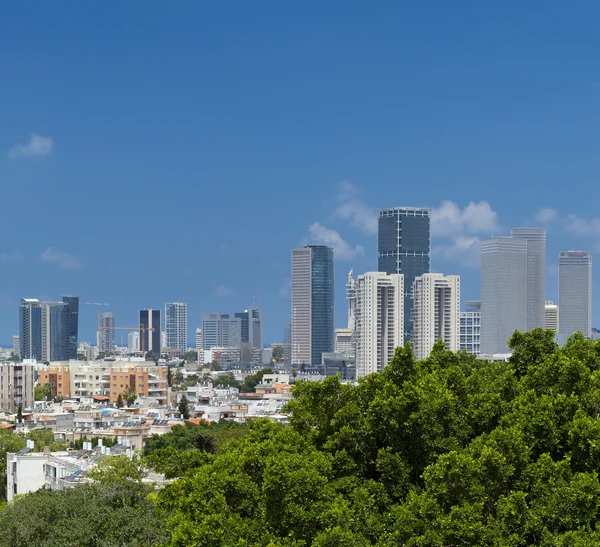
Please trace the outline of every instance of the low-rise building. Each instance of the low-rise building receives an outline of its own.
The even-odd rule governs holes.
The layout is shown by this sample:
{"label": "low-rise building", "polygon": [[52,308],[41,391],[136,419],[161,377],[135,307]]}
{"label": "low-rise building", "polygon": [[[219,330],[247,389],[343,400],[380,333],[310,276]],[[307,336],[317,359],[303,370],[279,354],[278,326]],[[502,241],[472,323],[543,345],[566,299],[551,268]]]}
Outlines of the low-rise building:
{"label": "low-rise building", "polygon": [[26,361],[19,363],[0,363],[0,407],[4,412],[11,413],[16,413],[21,405],[22,410],[33,407],[34,399],[34,392],[35,374],[37,366],[35,361]]}

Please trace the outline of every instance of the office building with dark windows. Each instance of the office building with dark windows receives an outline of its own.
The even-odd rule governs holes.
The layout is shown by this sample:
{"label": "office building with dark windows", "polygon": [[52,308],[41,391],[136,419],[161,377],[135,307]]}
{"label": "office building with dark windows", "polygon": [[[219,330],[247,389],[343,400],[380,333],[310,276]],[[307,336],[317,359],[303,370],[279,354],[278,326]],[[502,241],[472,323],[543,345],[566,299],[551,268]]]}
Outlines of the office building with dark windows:
{"label": "office building with dark windows", "polygon": [[430,231],[431,209],[427,208],[398,207],[394,208],[383,209],[378,212],[378,271],[388,274],[404,274],[404,339],[409,341],[412,331],[412,286],[416,278],[430,272],[430,262],[431,246]]}
{"label": "office building with dark windows", "polygon": [[66,346],[66,359],[77,359],[78,337],[78,326],[79,304],[79,297],[73,296],[63,296],[62,301],[66,304],[65,309],[65,324]]}
{"label": "office building with dark windows", "polygon": [[292,249],[292,286],[291,351],[292,363],[296,365],[321,365],[323,353],[332,353],[334,348],[334,275],[333,250],[327,246],[317,245],[307,245],[303,248]]}
{"label": "office building with dark windows", "polygon": [[140,339],[140,344],[141,350],[147,354],[149,353],[156,356],[160,355],[161,347],[161,312],[157,309],[145,309],[139,311]]}

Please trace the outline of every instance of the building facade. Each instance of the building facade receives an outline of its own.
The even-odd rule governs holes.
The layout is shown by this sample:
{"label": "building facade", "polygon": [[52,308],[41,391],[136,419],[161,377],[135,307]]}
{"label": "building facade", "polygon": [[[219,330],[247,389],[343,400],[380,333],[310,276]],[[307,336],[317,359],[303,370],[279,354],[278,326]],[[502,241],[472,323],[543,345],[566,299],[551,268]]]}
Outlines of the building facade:
{"label": "building facade", "polygon": [[135,353],[140,351],[140,335],[138,331],[133,331],[128,333],[128,352]]}
{"label": "building facade", "polygon": [[66,314],[67,305],[63,302],[41,302],[42,312],[41,316],[42,324],[42,362],[58,361],[67,359],[68,349]]}
{"label": "building facade", "polygon": [[310,364],[320,365],[322,358],[322,353],[331,353],[334,348],[334,273],[333,250],[327,246],[317,245],[307,245],[303,248],[292,249],[292,288],[291,349],[293,365]]}
{"label": "building facade", "polygon": [[592,330],[592,257],[590,252],[582,251],[560,251],[559,256],[559,265],[558,269],[559,281],[559,326],[559,333],[564,337],[579,331],[589,338]]}
{"label": "building facade", "polygon": [[111,353],[114,349],[115,345],[114,341],[115,335],[115,325],[114,314],[111,312],[103,312],[99,314],[98,325],[99,328],[98,333],[98,339],[97,343],[99,352],[106,353]]}
{"label": "building facade", "polygon": [[73,296],[62,296],[62,302],[66,303],[64,310],[65,316],[64,320],[66,341],[66,350],[65,359],[77,359],[78,337],[78,326],[79,304],[79,297]]}
{"label": "building facade", "polygon": [[387,274],[383,272],[369,272],[357,277],[356,284],[355,329],[354,334],[356,370],[357,377],[362,377],[375,372],[379,372],[389,364],[393,358],[396,347],[404,345],[404,304],[405,300],[404,279],[402,274]]}
{"label": "building facade", "polygon": [[263,308],[260,306],[254,306],[243,312],[237,312],[234,314],[234,318],[240,319],[240,323],[241,343],[249,343],[253,349],[262,349],[264,345],[263,332]]}
{"label": "building facade", "polygon": [[335,330],[335,339],[334,352],[338,354],[354,354],[353,329],[347,328],[339,328]]}
{"label": "building facade", "polygon": [[38,299],[22,298],[19,310],[19,329],[20,355],[22,359],[33,359],[42,360],[42,314],[41,303]]}
{"label": "building facade", "polygon": [[378,270],[387,274],[403,274],[405,291],[404,312],[404,338],[408,340],[411,336],[412,326],[412,284],[417,277],[430,272],[430,262],[431,246],[430,231],[431,209],[423,208],[399,207],[395,208],[383,209],[378,212]]}
{"label": "building facade", "polygon": [[182,354],[186,352],[187,348],[187,304],[183,302],[175,302],[165,304],[165,320],[166,342],[166,347],[177,351]]}
{"label": "building facade", "polygon": [[460,277],[456,275],[445,276],[439,273],[429,273],[417,277],[412,285],[413,301],[413,321],[412,344],[415,357],[420,360],[428,357],[435,343],[440,340],[444,342],[446,349],[456,352],[460,347]]}
{"label": "building facade", "polygon": [[523,239],[527,241],[527,331],[537,328],[544,328],[545,307],[544,309],[546,290],[545,286],[546,274],[546,230],[541,228],[513,228],[511,231],[511,237],[517,239]]}
{"label": "building facade", "polygon": [[480,354],[481,320],[481,301],[469,301],[464,303],[466,311],[460,313],[460,350],[472,354],[476,355]]}
{"label": "building facade", "polygon": [[559,306],[552,301],[546,301],[545,306],[545,317],[544,330],[551,330],[558,334],[559,330]]}
{"label": "building facade", "polygon": [[13,354],[18,357],[20,357],[21,353],[20,348],[20,342],[19,335],[13,335]]}
{"label": "building facade", "polygon": [[527,331],[528,315],[527,239],[500,237],[481,240],[481,354],[505,354],[510,352],[507,342],[515,330],[523,332]]}
{"label": "building facade", "polygon": [[21,404],[23,409],[32,408],[34,403],[34,391],[35,373],[36,365],[28,363],[4,363],[0,365],[0,407],[4,412],[11,413],[16,413]]}
{"label": "building facade", "polygon": [[145,309],[139,311],[140,339],[141,350],[147,354],[152,354],[156,356],[160,355],[161,349],[161,315],[160,310],[154,309]]}
{"label": "building facade", "polygon": [[213,312],[204,312],[201,319],[202,325],[202,342],[204,350],[209,350],[214,347],[237,347],[241,346],[242,340],[242,319],[239,317],[232,317],[228,314]]}

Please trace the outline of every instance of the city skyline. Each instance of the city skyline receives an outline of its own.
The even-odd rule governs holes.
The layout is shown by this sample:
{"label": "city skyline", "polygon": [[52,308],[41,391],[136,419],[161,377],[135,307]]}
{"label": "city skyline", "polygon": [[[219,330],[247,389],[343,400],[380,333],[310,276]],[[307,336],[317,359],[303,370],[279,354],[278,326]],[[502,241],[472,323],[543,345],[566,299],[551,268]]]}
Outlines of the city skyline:
{"label": "city skyline", "polygon": [[[350,3],[342,10],[326,4],[306,6],[300,18],[293,7],[281,4],[255,6],[256,25],[248,25],[248,7],[189,5],[173,10],[145,5],[146,25],[128,25],[139,16],[136,6],[125,3],[110,11],[100,6],[73,11],[62,5],[41,5],[35,11],[13,2],[0,22],[0,47],[12,53],[5,67],[10,76],[1,88],[3,103],[10,105],[0,131],[0,176],[5,204],[27,204],[29,216],[45,221],[24,223],[20,207],[5,207],[5,224],[20,227],[0,242],[3,283],[0,293],[0,343],[7,346],[16,331],[16,311],[21,297],[34,294],[47,301],[57,294],[77,294],[84,300],[108,302],[118,325],[136,325],[138,309],[174,301],[188,301],[188,346],[204,310],[244,310],[256,294],[265,310],[264,342],[281,341],[289,309],[289,249],[311,242],[331,245],[336,258],[336,318],[343,318],[345,274],[352,265],[357,273],[377,270],[376,209],[405,205],[432,208],[431,271],[460,274],[464,299],[479,299],[478,238],[507,234],[510,226],[548,227],[546,298],[558,301],[557,257],[560,250],[583,248],[595,253],[600,246],[599,216],[591,200],[584,200],[600,175],[594,144],[600,119],[600,80],[595,56],[600,40],[593,26],[594,13],[585,19],[570,11],[538,10],[531,4],[509,12],[488,6],[473,6],[476,16],[467,20],[449,6],[385,5],[380,11]],[[94,343],[97,319],[94,309],[81,306],[79,339]],[[176,236],[159,222],[146,223],[148,211],[177,215]],[[124,237],[145,230],[134,254]],[[176,259],[146,263],[160,248]],[[600,325],[600,297],[594,293],[595,325]],[[564,41],[564,28],[570,28],[582,40]],[[164,27],[164,40],[156,42],[154,28]],[[97,49],[99,35],[115,38]],[[509,42],[492,38],[511,35]]]}

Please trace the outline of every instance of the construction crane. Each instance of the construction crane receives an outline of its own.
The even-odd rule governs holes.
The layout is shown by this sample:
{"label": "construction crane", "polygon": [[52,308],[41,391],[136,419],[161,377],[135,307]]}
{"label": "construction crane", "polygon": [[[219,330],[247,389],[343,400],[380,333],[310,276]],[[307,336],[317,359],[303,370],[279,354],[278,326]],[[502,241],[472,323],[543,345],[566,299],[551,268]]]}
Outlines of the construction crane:
{"label": "construction crane", "polygon": [[142,333],[140,344],[140,348],[142,353],[142,357],[145,359],[146,354],[145,341],[145,337],[143,334],[146,332],[153,331],[156,329],[152,327],[147,327],[142,324],[135,327],[117,327],[105,326],[103,330],[120,330],[137,331],[141,331]]}
{"label": "construction crane", "polygon": [[111,305],[107,303],[95,302],[82,302],[82,304],[87,305],[92,305],[97,306],[98,311],[97,312],[98,331],[101,331],[101,321],[100,323],[101,307],[104,306],[109,306]]}

